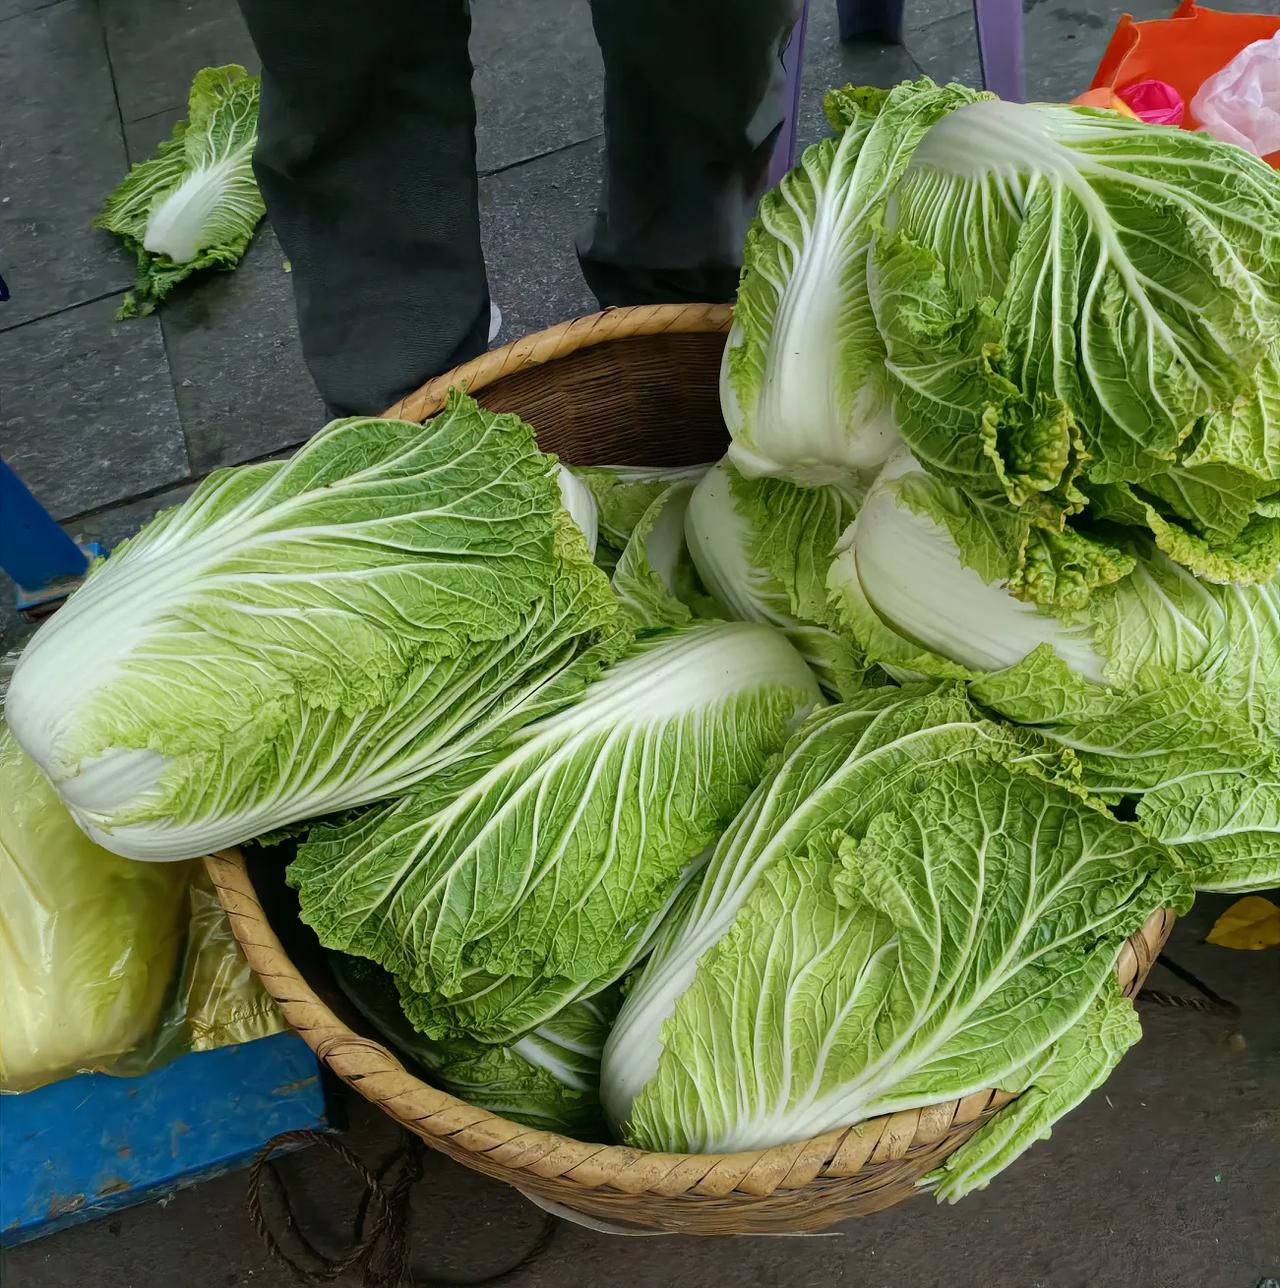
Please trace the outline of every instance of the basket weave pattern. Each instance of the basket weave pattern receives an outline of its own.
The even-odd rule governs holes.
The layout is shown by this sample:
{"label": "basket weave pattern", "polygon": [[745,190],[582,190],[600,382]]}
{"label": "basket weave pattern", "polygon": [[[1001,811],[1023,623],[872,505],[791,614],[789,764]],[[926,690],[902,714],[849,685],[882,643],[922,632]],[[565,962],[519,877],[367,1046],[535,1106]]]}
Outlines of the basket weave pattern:
{"label": "basket weave pattern", "polygon": [[[268,921],[240,852],[230,849],[205,861],[247,959],[290,1023],[334,1073],[430,1145],[472,1168],[542,1198],[605,1220],[673,1232],[711,1234],[817,1231],[839,1220],[884,1209],[916,1192],[915,1184],[1014,1096],[990,1089],[955,1101],[889,1115],[793,1144],[734,1154],[679,1155],[587,1143],[517,1124],[437,1090],[409,1072],[385,1046],[354,1031],[339,1019],[295,968]],[[487,408],[516,411],[538,429],[540,445],[574,463],[691,464],[719,457],[726,441],[717,392],[717,371],[730,316],[726,306],[675,305],[611,310],[549,329],[485,355],[432,381],[386,411],[391,416],[423,421],[441,408],[449,386],[464,384]],[[1171,930],[1173,914],[1155,913],[1122,949],[1116,972],[1127,996],[1136,994]]]}

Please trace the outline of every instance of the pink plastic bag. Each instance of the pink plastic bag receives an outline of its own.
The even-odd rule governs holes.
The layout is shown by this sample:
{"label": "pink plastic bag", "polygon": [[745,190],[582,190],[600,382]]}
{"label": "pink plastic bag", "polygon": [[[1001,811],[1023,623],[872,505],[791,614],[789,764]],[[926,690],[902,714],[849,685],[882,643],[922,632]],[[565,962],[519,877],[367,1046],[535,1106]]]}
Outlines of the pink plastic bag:
{"label": "pink plastic bag", "polygon": [[1185,112],[1185,104],[1175,88],[1162,80],[1146,79],[1116,90],[1116,96],[1124,102],[1139,119],[1151,124],[1177,126],[1182,124]]}
{"label": "pink plastic bag", "polygon": [[1270,39],[1256,41],[1246,47],[1220,71],[1205,81],[1193,99],[1191,112],[1202,128],[1222,140],[1233,143],[1261,156],[1280,150],[1280,33]]}

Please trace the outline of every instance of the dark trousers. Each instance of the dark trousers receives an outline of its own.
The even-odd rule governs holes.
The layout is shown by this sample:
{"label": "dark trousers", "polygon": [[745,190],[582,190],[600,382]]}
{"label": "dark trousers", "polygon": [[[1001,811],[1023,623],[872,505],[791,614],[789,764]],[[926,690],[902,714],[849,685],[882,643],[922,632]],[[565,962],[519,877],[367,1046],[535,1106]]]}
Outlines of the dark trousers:
{"label": "dark trousers", "polygon": [[[467,0],[239,0],[263,65],[263,97],[255,169],[274,228],[291,265],[303,351],[320,393],[335,415],[377,413],[427,379],[483,351],[488,340],[489,298],[479,231]],[[605,61],[605,168],[598,214],[577,245],[584,276],[602,305],[731,299],[735,286],[743,234],[761,190],[784,110],[781,53],[800,0],[592,0],[593,26]]]}

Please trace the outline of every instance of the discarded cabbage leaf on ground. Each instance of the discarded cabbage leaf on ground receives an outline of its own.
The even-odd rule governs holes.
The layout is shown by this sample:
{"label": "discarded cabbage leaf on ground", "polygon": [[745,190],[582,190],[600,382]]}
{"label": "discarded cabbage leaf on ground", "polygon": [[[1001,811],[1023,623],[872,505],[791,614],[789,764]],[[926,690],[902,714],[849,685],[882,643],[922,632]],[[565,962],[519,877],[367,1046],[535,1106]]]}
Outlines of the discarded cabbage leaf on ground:
{"label": "discarded cabbage leaf on ground", "polygon": [[134,165],[92,224],[119,235],[138,261],[135,285],[126,295],[117,316],[122,319],[150,314],[176,285],[203,268],[234,269],[243,256],[265,209],[251,166],[257,135],[261,80],[238,65],[205,68],[196,74],[189,95],[187,118],[175,124],[170,138],[160,144],[154,157]]}
{"label": "discarded cabbage leaf on ground", "polygon": [[1207,943],[1233,949],[1256,950],[1280,946],[1280,909],[1270,900],[1254,894],[1238,900],[1220,915],[1206,938]]}

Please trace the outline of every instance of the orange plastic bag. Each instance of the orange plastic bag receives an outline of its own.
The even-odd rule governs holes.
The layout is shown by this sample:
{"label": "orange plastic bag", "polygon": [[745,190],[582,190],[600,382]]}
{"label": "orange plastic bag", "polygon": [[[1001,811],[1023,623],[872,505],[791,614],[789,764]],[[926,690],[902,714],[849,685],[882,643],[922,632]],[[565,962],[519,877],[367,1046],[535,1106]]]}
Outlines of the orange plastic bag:
{"label": "orange plastic bag", "polygon": [[[1197,6],[1192,0],[1183,0],[1170,19],[1136,22],[1127,14],[1120,19],[1089,90],[1074,101],[1091,106],[1116,107],[1115,90],[1144,79],[1159,79],[1177,89],[1188,109],[1181,128],[1199,129],[1189,107],[1201,85],[1254,41],[1268,39],[1280,31],[1280,16],[1222,12]],[[1280,169],[1280,152],[1273,152],[1263,159]]]}

